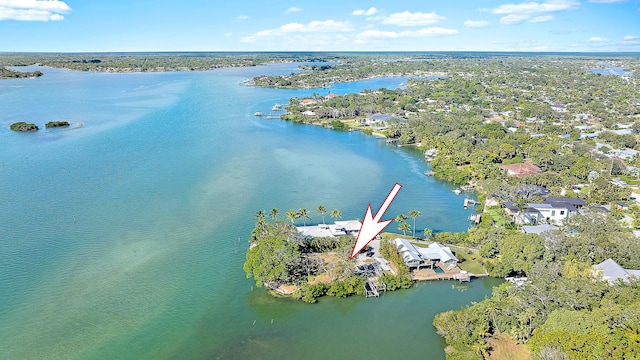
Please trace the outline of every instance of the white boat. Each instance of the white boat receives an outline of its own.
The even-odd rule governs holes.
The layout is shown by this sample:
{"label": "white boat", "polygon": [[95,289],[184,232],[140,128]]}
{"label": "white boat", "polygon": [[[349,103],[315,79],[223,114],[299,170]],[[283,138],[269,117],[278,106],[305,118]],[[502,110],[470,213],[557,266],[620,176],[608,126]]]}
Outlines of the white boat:
{"label": "white boat", "polygon": [[460,195],[461,194],[461,190],[460,189],[456,189],[452,191],[457,195]]}
{"label": "white boat", "polygon": [[254,115],[255,116],[263,116],[263,113],[259,112],[255,112]]}

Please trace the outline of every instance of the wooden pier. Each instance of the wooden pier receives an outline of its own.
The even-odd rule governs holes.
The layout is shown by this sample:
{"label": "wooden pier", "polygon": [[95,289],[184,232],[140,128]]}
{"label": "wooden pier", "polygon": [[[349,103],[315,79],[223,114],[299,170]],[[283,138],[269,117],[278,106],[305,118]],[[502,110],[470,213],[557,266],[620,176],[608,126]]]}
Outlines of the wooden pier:
{"label": "wooden pier", "polygon": [[368,297],[379,297],[381,291],[385,291],[386,293],[386,284],[383,283],[385,282],[378,282],[377,278],[372,276],[368,276],[366,279],[365,286],[364,284],[365,290],[365,296]]}
{"label": "wooden pier", "polygon": [[460,283],[465,282],[470,282],[470,274],[465,271],[465,272],[460,271],[462,272],[459,273],[454,275],[453,278],[454,280],[458,280]]}

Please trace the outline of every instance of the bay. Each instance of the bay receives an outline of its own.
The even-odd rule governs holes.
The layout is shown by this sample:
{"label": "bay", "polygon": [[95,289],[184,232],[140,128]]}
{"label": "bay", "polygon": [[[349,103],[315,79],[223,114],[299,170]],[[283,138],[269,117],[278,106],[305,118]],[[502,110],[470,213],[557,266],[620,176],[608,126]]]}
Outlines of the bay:
{"label": "bay", "polygon": [[[434,314],[482,299],[496,282],[485,278],[457,290],[452,282],[427,283],[375,299],[357,298],[339,299],[325,298],[313,305],[273,298],[246,278],[242,268],[255,213],[259,210],[308,208],[317,223],[320,219],[313,210],[319,205],[341,210],[345,219],[362,217],[367,204],[377,207],[396,181],[404,186],[387,213],[391,216],[418,208],[423,215],[416,220],[418,230],[466,231],[469,212],[462,208],[463,197],[454,195],[451,185],[423,175],[428,166],[416,150],[396,148],[358,132],[337,132],[317,127],[255,117],[255,111],[267,111],[276,103],[286,103],[289,97],[358,91],[364,88],[399,87],[407,78],[377,78],[362,82],[338,84],[332,89],[278,90],[241,86],[241,82],[258,74],[289,74],[296,65],[280,64],[263,67],[227,69],[205,72],[120,74],[77,72],[45,68],[43,78],[0,81],[0,125],[19,121],[34,122],[42,128],[38,133],[14,133],[5,126],[0,127],[0,351],[6,359],[45,358],[49,359],[276,358],[383,358],[427,354],[433,358],[444,358],[443,345],[431,324]],[[72,129],[43,129],[50,120],[70,120]]]}

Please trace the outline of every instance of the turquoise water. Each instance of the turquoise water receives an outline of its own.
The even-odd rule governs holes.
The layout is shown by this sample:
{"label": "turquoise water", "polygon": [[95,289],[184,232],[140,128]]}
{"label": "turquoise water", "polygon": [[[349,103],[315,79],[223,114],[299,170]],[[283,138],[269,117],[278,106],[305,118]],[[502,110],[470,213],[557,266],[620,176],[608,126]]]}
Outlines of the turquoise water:
{"label": "turquoise water", "polygon": [[[427,167],[419,153],[393,147],[360,133],[336,132],[317,127],[253,117],[256,111],[268,112],[274,103],[285,103],[290,96],[310,96],[314,90],[274,90],[239,86],[240,81],[262,73],[290,73],[294,64],[194,73],[96,74],[43,68],[44,78],[0,81],[0,124],[29,121],[41,126],[39,133],[21,134],[0,126],[0,354],[7,359],[103,359],[302,358],[385,358],[424,353],[443,358],[442,343],[431,325],[433,314],[481,299],[490,292],[491,280],[477,281],[459,291],[451,282],[429,283],[374,299],[324,299],[314,306],[271,297],[243,275],[242,267],[255,212],[261,209],[309,208],[312,216],[317,205],[340,209],[346,218],[362,217],[369,201],[377,208],[396,181],[404,186],[388,211],[389,217],[416,208],[424,215],[417,219],[417,229],[466,231],[468,213],[450,185],[422,175]],[[344,93],[368,87],[397,87],[407,79],[379,79],[337,86],[330,92]],[[71,121],[74,129],[44,130],[45,122],[63,119]]]}

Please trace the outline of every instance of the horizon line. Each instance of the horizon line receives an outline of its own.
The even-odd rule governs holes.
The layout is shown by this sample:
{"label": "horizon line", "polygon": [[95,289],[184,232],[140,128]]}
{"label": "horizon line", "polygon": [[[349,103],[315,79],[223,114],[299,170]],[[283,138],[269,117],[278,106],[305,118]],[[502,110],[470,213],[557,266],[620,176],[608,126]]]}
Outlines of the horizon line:
{"label": "horizon line", "polygon": [[23,54],[191,54],[195,53],[204,54],[310,54],[364,54],[415,54],[454,53],[506,53],[511,54],[515,53],[540,54],[630,54],[640,55],[640,51],[523,51],[501,50],[435,50],[431,51],[409,50],[368,51],[366,50],[343,51],[323,50],[297,50],[293,51],[281,50],[254,50],[250,51],[238,50],[227,51],[221,50],[207,51],[209,50],[171,50],[149,51],[141,50],[143,51],[0,51],[0,55]]}

